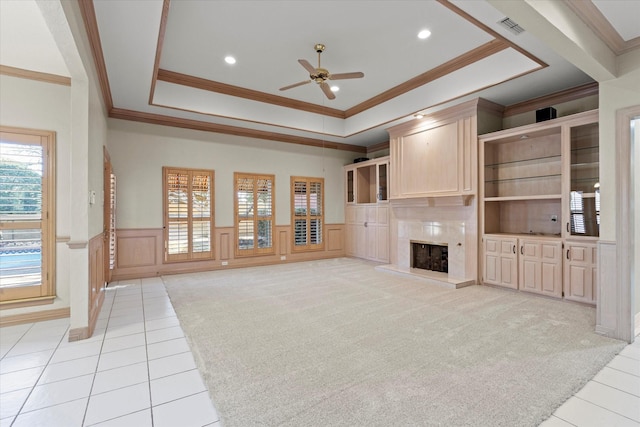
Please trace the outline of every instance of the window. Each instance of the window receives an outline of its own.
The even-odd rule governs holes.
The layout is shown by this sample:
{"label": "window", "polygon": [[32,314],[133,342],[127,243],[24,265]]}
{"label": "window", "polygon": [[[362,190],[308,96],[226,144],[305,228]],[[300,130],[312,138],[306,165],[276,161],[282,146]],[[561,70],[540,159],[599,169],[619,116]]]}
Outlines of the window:
{"label": "window", "polygon": [[324,223],[323,214],[323,188],[324,180],[320,178],[291,177],[291,195],[292,209],[291,207],[293,230],[293,251],[320,250],[324,249],[323,238],[323,227]]}
{"label": "window", "polygon": [[262,175],[239,173],[234,173],[235,189],[234,193],[236,239],[236,256],[249,256],[271,254],[275,253],[273,242],[274,214],[275,208],[274,197],[275,175]]}
{"label": "window", "polygon": [[212,233],[214,229],[214,212],[213,205],[214,171],[208,170],[182,169],[164,167],[163,171],[164,181],[164,223],[165,261],[188,261],[213,258],[213,246]]}
{"label": "window", "polygon": [[54,279],[55,241],[54,197],[55,179],[54,170],[55,136],[53,132],[46,132],[0,127],[0,302],[14,304],[20,299],[20,304],[27,305],[45,301],[51,302],[55,295]]}

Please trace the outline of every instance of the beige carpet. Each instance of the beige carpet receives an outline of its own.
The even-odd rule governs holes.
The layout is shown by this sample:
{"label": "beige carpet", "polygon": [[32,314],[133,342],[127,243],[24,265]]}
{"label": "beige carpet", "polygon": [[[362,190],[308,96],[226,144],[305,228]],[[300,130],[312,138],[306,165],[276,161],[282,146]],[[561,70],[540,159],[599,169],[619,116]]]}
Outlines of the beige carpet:
{"label": "beige carpet", "polygon": [[595,308],[483,286],[451,290],[419,280],[377,271],[373,263],[346,258],[162,277],[225,427],[237,426],[536,426],[579,389],[626,345],[622,342],[594,334]]}

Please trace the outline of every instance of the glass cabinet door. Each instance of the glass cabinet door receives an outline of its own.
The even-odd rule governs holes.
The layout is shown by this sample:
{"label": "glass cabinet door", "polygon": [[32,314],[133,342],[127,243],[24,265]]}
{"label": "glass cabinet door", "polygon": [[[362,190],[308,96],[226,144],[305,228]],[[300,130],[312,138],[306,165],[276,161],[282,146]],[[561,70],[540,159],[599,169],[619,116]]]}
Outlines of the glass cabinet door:
{"label": "glass cabinet door", "polygon": [[378,165],[378,186],[377,199],[380,201],[384,201],[388,200],[387,181],[387,175],[388,163],[383,163]]}
{"label": "glass cabinet door", "polygon": [[347,200],[346,198],[347,203],[353,203],[354,201],[354,172],[353,170],[349,170],[346,174],[346,182]]}
{"label": "glass cabinet door", "polygon": [[592,123],[571,128],[570,139],[570,226],[568,231],[574,236],[599,236],[600,212],[599,156],[598,123]]}

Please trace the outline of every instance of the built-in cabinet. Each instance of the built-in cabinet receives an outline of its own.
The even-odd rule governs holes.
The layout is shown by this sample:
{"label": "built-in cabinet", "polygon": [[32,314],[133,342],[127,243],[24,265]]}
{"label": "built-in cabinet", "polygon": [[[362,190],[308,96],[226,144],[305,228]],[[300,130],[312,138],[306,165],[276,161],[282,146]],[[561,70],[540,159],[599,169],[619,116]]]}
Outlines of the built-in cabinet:
{"label": "built-in cabinet", "polygon": [[389,262],[389,218],[388,189],[389,157],[387,156],[345,166],[346,198],[346,255],[382,262]]}
{"label": "built-in cabinet", "polygon": [[595,303],[596,299],[597,269],[596,270],[597,256],[597,248],[596,243],[592,243],[574,242],[568,241],[565,245],[566,256],[564,262],[564,297],[570,300],[588,303]]}
{"label": "built-in cabinet", "polygon": [[[599,172],[598,114],[596,110],[484,135],[479,137],[480,224],[482,237],[482,282],[491,284],[595,304],[595,246],[599,232]],[[513,280],[514,270],[518,280]]]}
{"label": "built-in cabinet", "polygon": [[513,237],[485,235],[483,239],[484,269],[484,283],[501,286],[513,289],[518,289],[518,261],[517,257],[518,239]]}

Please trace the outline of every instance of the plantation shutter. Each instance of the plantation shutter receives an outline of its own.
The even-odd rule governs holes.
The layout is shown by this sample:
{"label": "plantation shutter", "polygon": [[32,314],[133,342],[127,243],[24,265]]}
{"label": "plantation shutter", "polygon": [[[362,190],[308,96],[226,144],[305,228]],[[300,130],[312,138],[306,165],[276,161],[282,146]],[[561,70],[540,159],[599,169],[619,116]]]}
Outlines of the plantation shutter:
{"label": "plantation shutter", "polygon": [[250,256],[276,253],[273,243],[274,211],[274,175],[259,175],[235,173],[235,197],[236,251],[236,256]]}
{"label": "plantation shutter", "polygon": [[291,187],[293,238],[293,251],[320,250],[324,249],[323,240],[323,186],[324,180],[320,178],[291,177]]}
{"label": "plantation shutter", "polygon": [[164,168],[165,184],[165,261],[181,261],[213,258],[212,232],[213,228],[213,171],[206,171],[187,169],[178,169]]}

